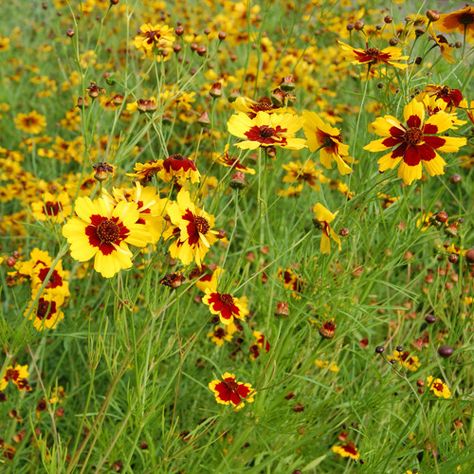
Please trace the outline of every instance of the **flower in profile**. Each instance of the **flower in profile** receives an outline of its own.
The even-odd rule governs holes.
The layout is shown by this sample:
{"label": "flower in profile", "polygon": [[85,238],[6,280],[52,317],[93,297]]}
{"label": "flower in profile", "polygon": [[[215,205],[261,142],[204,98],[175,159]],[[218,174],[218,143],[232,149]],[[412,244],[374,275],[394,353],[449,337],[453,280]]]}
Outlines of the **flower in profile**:
{"label": "flower in profile", "polygon": [[174,154],[163,160],[163,165],[161,170],[159,171],[158,176],[165,182],[175,182],[182,187],[188,179],[192,183],[199,183],[200,179],[200,174],[193,160],[180,154]]}
{"label": "flower in profile", "polygon": [[389,362],[393,363],[398,362],[400,366],[401,366],[412,372],[417,371],[421,365],[418,357],[410,354],[408,351],[401,351],[395,350],[392,355],[387,358]]}
{"label": "flower in profile", "polygon": [[440,379],[429,376],[427,379],[428,386],[435,396],[439,398],[443,398],[447,399],[451,398],[451,392],[448,386]]}
{"label": "flower in profile", "polygon": [[178,194],[176,201],[169,204],[166,209],[172,225],[164,234],[165,239],[173,237],[175,238],[169,249],[171,257],[179,259],[185,265],[189,265],[194,261],[200,267],[204,258],[210,248],[217,240],[218,231],[213,230],[214,222],[214,216],[210,215],[203,210],[199,208],[192,202],[188,191],[181,189]]}
{"label": "flower in profile", "polygon": [[222,275],[225,270],[219,266],[211,268],[204,265],[200,268],[197,268],[190,273],[189,278],[194,279],[198,277],[198,279],[195,284],[198,289],[204,292],[208,289],[212,291],[217,291],[218,282]]}
{"label": "flower in profile", "polygon": [[33,111],[27,114],[21,113],[17,115],[14,120],[15,125],[18,130],[35,135],[41,133],[46,127],[46,118],[42,115],[36,112],[37,111]]}
{"label": "flower in profile", "polygon": [[[456,112],[452,109],[455,108],[449,105],[449,101],[445,101],[443,98],[439,98],[434,95],[422,94],[416,98],[420,97],[425,96],[421,99],[425,107],[425,110],[428,116],[431,116],[441,111],[446,112],[449,116],[452,122],[452,129],[454,130],[463,125],[467,123],[467,122],[458,118]],[[448,113],[447,110],[452,110],[452,111]],[[464,101],[459,104],[462,105]]]}
{"label": "flower in profile", "polygon": [[474,38],[474,7],[467,5],[466,7],[449,13],[441,14],[439,19],[435,25],[438,30],[448,33],[453,32],[464,34],[469,38]]}
{"label": "flower in profile", "polygon": [[251,360],[255,360],[259,357],[262,350],[266,353],[268,353],[271,347],[270,344],[263,333],[258,331],[253,331],[253,335],[255,339],[255,343],[250,346],[250,356]]}
{"label": "flower in profile", "polygon": [[425,121],[425,111],[423,103],[415,99],[404,107],[404,117],[407,125],[401,124],[395,117],[388,115],[376,119],[370,126],[377,135],[385,137],[371,142],[363,148],[371,153],[393,149],[378,160],[380,173],[393,168],[400,164],[397,175],[408,185],[422,176],[422,164],[431,176],[444,174],[445,161],[437,152],[455,152],[466,143],[466,138],[458,137],[439,136],[439,134],[453,127],[453,122],[450,116],[445,112],[441,111],[431,116]]}
{"label": "flower in profile", "polygon": [[367,64],[369,68],[382,64],[394,66],[399,69],[406,69],[408,65],[402,62],[407,60],[409,56],[403,56],[400,48],[394,47],[388,47],[382,50],[372,47],[368,48],[368,44],[365,49],[355,48],[345,43],[338,41],[339,44],[343,50],[351,55],[353,59],[353,64]]}
{"label": "flower in profile", "polygon": [[450,112],[459,106],[463,99],[462,92],[458,89],[453,89],[448,86],[444,85],[428,84],[425,88],[421,93],[416,96],[416,100],[423,100],[427,96],[435,99],[439,99],[445,102],[445,106],[440,109],[444,111]]}
{"label": "flower in profile", "polygon": [[169,60],[172,52],[175,39],[173,29],[167,25],[159,24],[154,25],[150,23],[146,23],[141,26],[133,42],[134,46],[148,56],[155,55],[157,61],[164,61]]}
{"label": "flower in profile", "polygon": [[331,451],[340,456],[344,458],[349,458],[354,460],[358,460],[360,458],[360,454],[357,448],[353,442],[349,441],[349,442],[340,445],[336,445],[331,448]]}
{"label": "flower in profile", "polygon": [[72,207],[70,203],[69,195],[64,191],[55,196],[48,192],[44,193],[42,200],[33,202],[31,203],[32,213],[36,220],[41,221],[51,221],[57,223],[62,223],[71,213]]}
{"label": "flower in profile", "polygon": [[226,293],[220,293],[216,290],[206,289],[204,297],[202,298],[202,302],[208,306],[211,313],[218,316],[222,324],[229,324],[235,320],[233,319],[239,319],[243,320],[249,313],[246,296],[238,298]]}
{"label": "flower in profile", "polygon": [[221,380],[213,380],[208,385],[209,389],[213,392],[217,403],[227,405],[232,405],[235,410],[240,410],[245,406],[245,402],[252,403],[254,400],[255,391],[249,383],[242,383],[237,381],[235,375],[227,372],[223,374],[223,375]]}
{"label": "flower in profile", "polygon": [[247,97],[240,96],[231,104],[237,112],[243,112],[251,118],[253,118],[260,112],[274,113],[275,112],[281,112],[282,110],[279,106],[275,105],[269,97],[263,97],[255,101]]}
{"label": "flower in profile", "polygon": [[129,248],[128,244],[138,247],[145,247],[151,240],[151,234],[138,222],[140,215],[136,203],[122,201],[115,205],[103,197],[93,200],[87,197],[79,197],[75,204],[75,212],[77,216],[70,218],[63,227],[62,233],[67,239],[71,246],[71,257],[83,263],[94,258],[94,269],[105,278],[110,278],[123,269],[132,267],[132,253]]}
{"label": "flower in profile", "polygon": [[154,176],[158,174],[163,168],[163,160],[154,160],[144,163],[136,163],[134,166],[134,173],[128,173],[127,175],[135,178],[139,180],[141,184],[146,184],[150,182]]}
{"label": "flower in profile", "polygon": [[29,373],[28,370],[28,365],[21,365],[17,364],[15,365],[6,367],[5,371],[1,374],[0,379],[0,391],[3,391],[8,385],[11,381],[19,390],[30,391],[32,390],[28,382]]}
{"label": "flower in profile", "polygon": [[272,147],[276,146],[296,150],[306,147],[304,139],[293,137],[302,126],[302,122],[299,117],[291,113],[281,114],[269,114],[265,112],[258,112],[254,118],[252,119],[242,111],[231,116],[227,124],[229,133],[244,140],[235,145],[242,149],[256,149],[260,147]]}
{"label": "flower in profile", "polygon": [[320,160],[324,167],[331,170],[333,161],[335,161],[339,172],[343,175],[349,174],[352,170],[346,161],[353,161],[348,152],[348,145],[342,143],[342,136],[340,130],[327,124],[314,112],[303,111],[303,127],[305,135],[307,139],[307,144],[310,151],[315,151],[320,150]]}
{"label": "flower in profile", "polygon": [[314,218],[313,219],[314,224],[322,230],[322,235],[320,245],[320,251],[324,254],[329,254],[331,249],[331,242],[330,244],[331,237],[336,243],[341,251],[341,242],[340,238],[332,228],[330,224],[335,218],[337,214],[331,212],[321,204],[317,202],[313,207]]}
{"label": "flower in profile", "polygon": [[34,328],[38,331],[42,331],[45,329],[55,329],[59,322],[64,319],[64,314],[61,310],[60,307],[64,300],[61,295],[44,295],[39,298],[37,302],[32,301],[25,311],[24,316],[33,321]]}
{"label": "flower in profile", "polygon": [[214,153],[213,156],[214,161],[225,167],[232,168],[240,172],[253,175],[255,174],[255,169],[248,167],[241,162],[238,158],[230,156],[229,151],[229,146],[230,145],[226,144],[223,153]]}

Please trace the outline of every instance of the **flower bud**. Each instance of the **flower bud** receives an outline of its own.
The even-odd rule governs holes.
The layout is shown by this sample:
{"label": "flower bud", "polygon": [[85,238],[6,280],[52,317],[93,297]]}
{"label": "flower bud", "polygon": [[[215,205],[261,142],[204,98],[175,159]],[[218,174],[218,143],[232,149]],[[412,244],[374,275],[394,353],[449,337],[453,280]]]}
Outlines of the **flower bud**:
{"label": "flower bud", "polygon": [[440,15],[437,11],[429,9],[426,13],[427,18],[431,21],[429,22],[435,22],[439,20],[440,19]]}

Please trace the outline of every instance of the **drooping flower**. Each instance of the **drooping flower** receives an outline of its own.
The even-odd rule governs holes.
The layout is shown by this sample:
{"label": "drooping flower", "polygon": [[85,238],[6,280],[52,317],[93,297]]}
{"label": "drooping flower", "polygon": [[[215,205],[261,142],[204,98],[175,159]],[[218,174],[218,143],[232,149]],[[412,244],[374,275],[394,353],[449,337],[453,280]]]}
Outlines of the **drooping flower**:
{"label": "drooping flower", "polygon": [[409,66],[401,61],[406,61],[409,56],[403,56],[400,48],[394,47],[387,47],[382,50],[372,47],[365,46],[367,47],[365,49],[355,48],[345,43],[338,41],[339,44],[343,50],[351,55],[353,59],[353,64],[366,64],[371,68],[381,64],[390,65],[400,69],[405,69]]}
{"label": "drooping flower", "polygon": [[202,302],[208,306],[211,314],[218,315],[222,324],[228,324],[234,321],[234,319],[239,319],[243,320],[249,313],[246,296],[238,298],[226,293],[221,293],[208,289],[206,289],[204,297],[202,298]]}
{"label": "drooping flower", "polygon": [[134,166],[134,173],[128,173],[127,175],[135,178],[139,180],[141,184],[146,184],[150,182],[154,176],[158,174],[162,170],[163,166],[163,160],[154,160],[144,163],[136,163]]}
{"label": "drooping flower", "polygon": [[232,405],[235,410],[240,410],[245,406],[245,402],[250,403],[254,402],[254,396],[256,392],[249,383],[242,383],[237,381],[235,375],[227,372],[223,374],[223,375],[221,380],[213,380],[208,385],[209,389],[213,392],[217,403],[227,405]]}
{"label": "drooping flower", "polygon": [[397,175],[408,185],[422,176],[422,163],[431,176],[444,174],[445,160],[436,152],[455,152],[466,143],[466,138],[458,137],[439,136],[439,134],[453,127],[453,122],[446,112],[441,111],[431,116],[425,121],[425,112],[423,103],[415,99],[404,107],[404,117],[407,125],[402,125],[395,117],[388,115],[377,118],[370,126],[376,134],[385,138],[372,141],[363,148],[368,151],[375,152],[393,149],[378,160],[380,173],[393,168],[400,164]]}
{"label": "drooping flower", "polygon": [[435,27],[439,30],[446,33],[455,32],[463,34],[465,33],[468,38],[474,38],[474,7],[472,6],[466,5],[466,7],[449,13],[441,14],[439,20],[435,23]]}
{"label": "drooping flower", "polygon": [[209,249],[217,240],[218,231],[213,230],[214,222],[214,217],[198,207],[192,202],[188,191],[181,189],[178,194],[176,201],[169,204],[166,209],[172,225],[164,234],[164,238],[169,238],[174,237],[174,241],[170,246],[169,250],[171,257],[179,259],[184,265],[188,265],[194,261],[200,266]]}
{"label": "drooping flower", "polygon": [[261,351],[268,353],[271,347],[267,339],[263,333],[259,331],[253,331],[253,335],[255,339],[255,343],[251,345],[249,350],[250,352],[250,356],[251,360],[256,360],[260,355]]}
{"label": "drooping flower", "polygon": [[255,174],[255,169],[248,167],[241,162],[238,158],[232,157],[229,153],[229,146],[230,145],[226,144],[223,153],[213,153],[213,160],[225,167],[236,169],[234,170],[251,175]]}
{"label": "drooping flower", "polygon": [[341,445],[336,445],[331,448],[331,451],[340,456],[344,458],[349,458],[354,460],[358,460],[360,458],[360,454],[357,448],[354,443],[350,441],[346,443]]}
{"label": "drooping flower", "polygon": [[423,100],[427,96],[435,99],[439,99],[445,102],[445,106],[440,108],[440,110],[451,112],[458,107],[463,99],[462,92],[458,89],[453,89],[448,86],[444,85],[428,84],[423,91],[419,93],[416,97],[417,100]]}
{"label": "drooping flower", "polygon": [[305,140],[294,136],[298,130],[302,128],[302,122],[299,117],[291,113],[283,114],[269,114],[265,112],[258,112],[256,116],[252,119],[244,113],[240,112],[231,116],[227,124],[229,133],[245,140],[235,145],[242,149],[256,149],[260,147],[279,147],[297,150],[301,149],[305,147]]}
{"label": "drooping flower", "polygon": [[67,239],[71,246],[71,256],[77,261],[84,262],[94,258],[94,269],[106,278],[110,278],[123,269],[132,267],[132,253],[129,248],[128,244],[138,247],[145,247],[151,240],[151,234],[137,221],[141,218],[136,203],[122,201],[114,206],[110,201],[101,197],[93,201],[87,197],[79,197],[75,204],[75,212],[77,216],[70,218],[63,227],[62,233]]}
{"label": "drooping flower", "polygon": [[303,126],[304,132],[307,139],[307,144],[310,151],[320,150],[320,161],[327,169],[331,169],[333,161],[335,161],[339,171],[342,175],[346,175],[352,171],[351,167],[345,161],[353,161],[349,154],[348,145],[342,143],[342,136],[340,130],[327,124],[314,112],[304,111],[303,116],[304,121]]}
{"label": "drooping flower", "polygon": [[156,24],[146,23],[141,26],[133,42],[134,46],[148,56],[155,55],[157,61],[164,61],[169,60],[172,52],[175,39],[174,33],[172,28],[163,24]]}
{"label": "drooping flower", "polygon": [[427,379],[428,386],[435,396],[439,398],[443,398],[447,399],[451,398],[451,392],[449,388],[446,383],[444,383],[441,379],[432,377],[433,376],[428,376]]}
{"label": "drooping flower", "polygon": [[271,98],[267,97],[263,97],[255,101],[247,97],[239,96],[235,101],[231,103],[234,109],[238,112],[243,112],[249,116],[250,118],[254,118],[259,112],[265,112],[269,113],[280,112],[283,110],[272,102]]}
{"label": "drooping flower", "polygon": [[330,224],[335,218],[337,214],[331,212],[321,204],[317,202],[313,207],[314,218],[313,221],[322,231],[322,235],[320,245],[320,251],[324,254],[329,254],[331,249],[331,242],[330,244],[331,237],[336,243],[341,251],[341,239],[332,228]]}
{"label": "drooping flower", "polygon": [[46,118],[42,115],[35,111],[33,111],[27,114],[21,113],[16,116],[14,122],[17,129],[24,132],[36,135],[40,133],[45,129],[46,125]]}

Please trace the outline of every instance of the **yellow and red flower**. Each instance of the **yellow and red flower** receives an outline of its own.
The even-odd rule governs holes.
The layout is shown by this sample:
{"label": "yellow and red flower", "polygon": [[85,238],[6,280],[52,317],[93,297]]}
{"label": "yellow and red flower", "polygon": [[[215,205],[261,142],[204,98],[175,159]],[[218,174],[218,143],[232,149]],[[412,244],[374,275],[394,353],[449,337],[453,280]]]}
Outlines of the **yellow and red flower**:
{"label": "yellow and red flower", "polygon": [[271,347],[270,344],[263,333],[258,331],[253,331],[253,335],[255,339],[255,343],[250,346],[250,356],[251,360],[255,360],[259,357],[262,350],[266,353],[268,353]]}
{"label": "yellow and red flower", "polygon": [[162,167],[158,174],[161,179],[165,182],[171,182],[173,181],[182,186],[189,180],[192,183],[198,183],[200,180],[200,174],[193,160],[180,154],[174,154],[163,160]]}
{"label": "yellow and red flower", "polygon": [[388,47],[382,50],[372,47],[368,48],[368,44],[365,49],[355,48],[345,43],[338,41],[339,44],[344,51],[350,54],[353,59],[353,64],[367,64],[370,68],[381,64],[390,65],[400,69],[404,69],[408,67],[407,63],[399,62],[408,60],[408,56],[403,56],[400,48],[394,47]]}
{"label": "yellow and red flower", "polygon": [[337,212],[333,213],[326,208],[322,204],[318,203],[313,206],[313,210],[314,216],[313,221],[322,231],[322,235],[320,245],[320,251],[324,254],[329,254],[331,249],[331,237],[336,243],[341,251],[341,239],[332,228],[329,224],[336,218]]}
{"label": "yellow and red flower", "polygon": [[21,113],[16,116],[14,120],[15,125],[18,130],[35,135],[41,133],[46,127],[46,118],[42,115],[36,112],[37,111],[33,111],[27,114]]}
{"label": "yellow and red flower", "polygon": [[333,161],[335,161],[339,172],[343,175],[349,174],[352,170],[346,161],[352,162],[354,160],[349,156],[348,145],[342,143],[342,136],[340,130],[327,124],[314,112],[303,111],[303,127],[305,135],[307,139],[307,144],[310,151],[315,151],[320,150],[320,160],[324,167],[331,170]]}
{"label": "yellow and red flower", "polygon": [[134,173],[128,173],[127,175],[138,179],[141,184],[145,184],[151,181],[153,177],[159,173],[163,168],[163,160],[152,160],[148,162],[144,163],[136,163],[134,166]]}
{"label": "yellow and red flower", "polygon": [[87,197],[79,197],[75,204],[75,212],[78,217],[72,217],[63,227],[62,233],[71,245],[71,256],[76,260],[84,262],[94,258],[94,269],[106,278],[110,278],[123,269],[132,267],[132,253],[129,248],[128,244],[138,247],[145,247],[151,240],[151,234],[139,223],[140,215],[136,203],[122,201],[114,206],[108,199],[100,198],[93,200]]}
{"label": "yellow and red flower", "polygon": [[269,114],[265,112],[258,112],[254,118],[251,118],[243,112],[232,115],[227,124],[229,133],[245,140],[236,144],[240,149],[256,149],[260,147],[279,147],[297,150],[301,149],[305,147],[305,140],[294,136],[298,130],[302,128],[302,122],[299,117],[291,113],[281,114]]}
{"label": "yellow and red flower", "polygon": [[450,116],[445,112],[441,111],[431,116],[425,121],[425,111],[423,103],[415,99],[404,107],[404,117],[407,125],[402,125],[395,117],[388,115],[377,118],[370,126],[376,134],[385,137],[371,142],[363,148],[371,153],[391,149],[393,150],[378,160],[380,173],[393,168],[400,164],[397,175],[408,185],[422,176],[422,163],[431,176],[444,174],[445,161],[437,152],[455,152],[466,143],[466,138],[458,137],[439,136],[439,134],[453,127],[453,122]]}
{"label": "yellow and red flower", "polygon": [[60,192],[56,197],[49,192],[45,192],[41,201],[36,201],[31,204],[33,215],[37,221],[45,221],[49,220],[53,222],[62,223],[71,213],[72,208],[69,196],[66,192]]}
{"label": "yellow and red flower", "polygon": [[469,38],[474,38],[474,7],[467,5],[466,7],[449,13],[441,14],[439,19],[435,25],[438,30],[449,33],[450,32],[457,32],[465,35]]}
{"label": "yellow and red flower", "polygon": [[217,403],[227,405],[232,405],[235,410],[239,410],[245,406],[245,402],[252,403],[254,400],[255,391],[249,383],[242,383],[237,381],[235,375],[227,372],[222,375],[222,380],[213,380],[208,385],[209,389],[213,392]]}
{"label": "yellow and red flower", "polygon": [[234,170],[251,175],[255,174],[255,169],[248,167],[241,162],[239,158],[234,157],[230,156],[229,151],[229,146],[230,145],[226,144],[223,153],[213,153],[213,160],[225,167],[236,169]]}
{"label": "yellow and red flower", "polygon": [[358,460],[360,458],[360,454],[357,448],[353,442],[349,441],[349,442],[340,445],[336,445],[331,448],[331,451],[340,456],[344,458],[349,458],[354,460]]}
{"label": "yellow and red flower", "polygon": [[210,248],[217,240],[218,231],[213,230],[214,222],[214,216],[210,215],[203,210],[199,208],[192,202],[188,191],[181,189],[178,194],[176,201],[169,204],[166,209],[172,225],[164,234],[165,238],[175,238],[169,249],[171,257],[179,259],[185,265],[189,265],[194,261],[199,267]]}
{"label": "yellow and red flower", "polygon": [[22,365],[17,364],[14,366],[8,366],[0,377],[0,391],[3,391],[8,385],[11,381],[19,390],[32,391],[28,381],[29,374],[28,369],[28,365]]}
{"label": "yellow and red flower", "polygon": [[240,329],[233,321],[228,324],[224,324],[223,326],[217,325],[214,327],[213,331],[208,333],[207,335],[211,340],[215,344],[220,347],[223,346],[224,342],[229,342],[233,339],[233,335]]}
{"label": "yellow and red flower", "polygon": [[282,167],[286,172],[286,173],[282,180],[285,183],[305,183],[314,190],[320,190],[320,183],[326,183],[329,181],[317,167],[315,163],[309,159],[302,163],[299,161],[294,162],[294,161],[282,165]]}
{"label": "yellow and red flower", "polygon": [[388,362],[397,362],[403,367],[413,372],[418,370],[421,364],[418,357],[410,354],[408,351],[401,351],[395,350],[392,355],[388,357]]}
{"label": "yellow and red flower", "polygon": [[220,293],[206,288],[205,295],[202,299],[202,302],[208,306],[211,314],[218,315],[221,323],[228,324],[234,321],[234,319],[239,319],[243,320],[249,313],[246,296],[238,298],[226,293]]}
{"label": "yellow and red flower", "polygon": [[156,24],[146,23],[141,26],[133,42],[134,46],[148,56],[151,55],[155,55],[157,61],[164,61],[169,60],[172,52],[175,39],[174,33],[172,28],[163,24]]}
{"label": "yellow and red flower", "polygon": [[60,308],[64,300],[60,295],[42,295],[35,304],[33,300],[26,309],[24,315],[25,317],[29,316],[28,320],[33,320],[33,326],[38,331],[42,331],[45,329],[55,329],[59,322],[64,319],[64,314]]}
{"label": "yellow and red flower", "polygon": [[447,399],[451,398],[451,392],[449,388],[446,383],[444,383],[441,379],[430,376],[427,379],[428,386],[435,396],[439,398],[443,398]]}

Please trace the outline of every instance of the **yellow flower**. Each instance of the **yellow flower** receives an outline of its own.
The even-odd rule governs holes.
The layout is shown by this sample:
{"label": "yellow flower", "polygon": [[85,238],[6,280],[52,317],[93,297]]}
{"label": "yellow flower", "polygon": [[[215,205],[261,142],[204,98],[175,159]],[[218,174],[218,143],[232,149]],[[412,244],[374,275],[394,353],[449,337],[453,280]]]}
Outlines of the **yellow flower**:
{"label": "yellow flower", "polygon": [[147,55],[155,55],[157,61],[164,61],[169,60],[172,52],[175,39],[173,29],[167,25],[146,23],[142,25],[139,30],[138,34],[134,39],[133,43],[135,47]]}
{"label": "yellow flower", "polygon": [[76,260],[84,262],[94,258],[94,269],[106,278],[110,278],[123,269],[132,267],[132,253],[129,248],[128,244],[138,247],[145,247],[151,240],[151,235],[142,224],[138,223],[140,216],[136,203],[122,201],[114,206],[110,201],[103,198],[99,198],[93,201],[87,197],[79,197],[75,204],[75,212],[77,216],[70,219],[63,227],[62,233],[68,240],[71,245],[71,256]]}
{"label": "yellow flower", "polygon": [[14,122],[17,129],[24,132],[32,134],[39,134],[45,129],[46,125],[46,118],[42,115],[35,111],[25,114],[21,113],[15,116]]}
{"label": "yellow flower", "polygon": [[256,392],[249,383],[242,383],[237,381],[235,375],[227,372],[222,375],[222,380],[213,380],[208,385],[209,389],[213,392],[217,403],[227,405],[232,405],[236,411],[244,407],[245,402],[250,403],[254,401],[254,396]]}
{"label": "yellow flower", "polygon": [[221,293],[208,289],[206,289],[204,298],[202,298],[202,302],[208,306],[211,314],[218,315],[222,324],[226,325],[232,323],[235,319],[239,319],[243,320],[249,313],[246,297],[237,298],[227,293]]}
{"label": "yellow flower", "polygon": [[253,119],[249,118],[245,113],[240,112],[231,116],[227,124],[229,133],[245,140],[235,145],[242,149],[256,149],[260,147],[265,147],[276,146],[296,150],[301,149],[305,147],[305,140],[300,138],[295,138],[294,135],[302,126],[302,122],[299,117],[291,113],[285,114],[269,114],[265,112],[258,112]]}
{"label": "yellow flower", "polygon": [[55,196],[48,192],[44,193],[41,201],[36,201],[31,204],[33,215],[37,221],[45,221],[49,220],[56,223],[62,223],[71,213],[72,208],[69,196],[66,192],[62,192]]}
{"label": "yellow flower", "polygon": [[335,161],[339,172],[343,175],[349,174],[352,170],[351,167],[347,165],[346,161],[352,161],[348,151],[348,145],[342,143],[342,138],[340,130],[324,123],[322,119],[314,112],[303,111],[303,118],[304,121],[303,126],[304,132],[307,139],[307,144],[310,151],[320,150],[320,160],[324,167],[328,169],[332,169],[332,162]]}
{"label": "yellow flower", "polygon": [[451,398],[451,392],[449,388],[441,379],[437,378],[435,380],[432,376],[428,376],[427,379],[429,389],[433,392],[436,397],[448,399]]}
{"label": "yellow flower", "polygon": [[329,254],[331,247],[330,241],[331,237],[338,245],[340,251],[341,249],[341,241],[339,237],[331,227],[329,224],[334,220],[337,214],[331,212],[321,204],[318,203],[314,205],[313,210],[315,216],[313,220],[316,225],[322,229],[322,235],[320,245],[320,251],[324,254]]}
{"label": "yellow flower", "polygon": [[354,460],[358,460],[360,457],[360,453],[359,453],[357,448],[353,442],[348,442],[348,443],[341,445],[336,445],[331,448],[332,452],[339,455],[340,456],[346,458],[346,457],[350,458]]}
{"label": "yellow flower", "polygon": [[406,61],[409,56],[403,56],[400,48],[394,47],[388,47],[382,50],[373,47],[364,49],[355,48],[340,41],[338,42],[343,51],[350,54],[353,59],[353,64],[366,64],[370,67],[376,66],[380,64],[384,64],[393,66],[399,69],[405,69],[409,66],[405,63],[401,63],[400,61]]}
{"label": "yellow flower", "polygon": [[28,369],[28,365],[22,365],[17,364],[14,366],[8,366],[5,370],[0,377],[0,391],[3,391],[8,385],[10,381],[20,390],[31,391],[28,381],[29,374]]}

